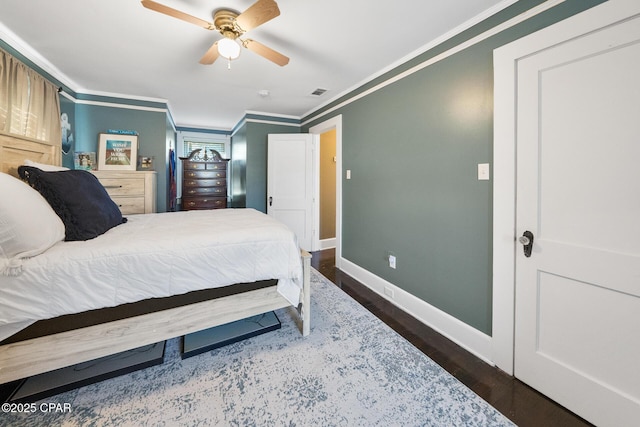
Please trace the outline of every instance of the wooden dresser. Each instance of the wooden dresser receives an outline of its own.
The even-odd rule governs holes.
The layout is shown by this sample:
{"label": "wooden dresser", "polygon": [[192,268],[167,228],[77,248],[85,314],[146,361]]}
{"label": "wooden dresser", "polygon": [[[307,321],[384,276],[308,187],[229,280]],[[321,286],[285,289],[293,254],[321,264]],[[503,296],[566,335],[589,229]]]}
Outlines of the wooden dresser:
{"label": "wooden dresser", "polygon": [[154,171],[116,171],[108,170],[106,171],[96,170],[91,171],[99,180],[105,188],[110,196],[119,207],[123,215],[154,213],[157,211],[156,201],[157,183],[157,173]]}
{"label": "wooden dresser", "polygon": [[227,173],[228,159],[223,159],[217,151],[213,150],[206,150],[203,154],[201,149],[196,149],[190,153],[188,157],[180,157],[183,166],[182,187],[182,210],[212,209],[227,208]]}

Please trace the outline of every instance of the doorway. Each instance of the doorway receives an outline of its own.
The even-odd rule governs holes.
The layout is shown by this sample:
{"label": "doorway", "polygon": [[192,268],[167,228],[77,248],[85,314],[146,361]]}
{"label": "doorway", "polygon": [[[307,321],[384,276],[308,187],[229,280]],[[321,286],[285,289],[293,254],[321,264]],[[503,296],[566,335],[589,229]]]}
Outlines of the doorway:
{"label": "doorway", "polygon": [[319,250],[335,248],[336,228],[335,229],[336,215],[336,159],[337,161],[335,139],[336,131],[333,129],[321,134],[319,140],[319,227]]}
{"label": "doorway", "polygon": [[[342,199],[342,116],[339,115],[308,129],[310,134],[320,135],[320,145],[316,159],[316,192],[319,196],[318,213],[315,217],[316,224],[314,228],[319,231],[316,235],[314,241],[314,250],[335,247],[335,259],[336,267],[340,268],[341,262],[341,221]],[[327,171],[334,174],[334,179],[326,176]],[[334,234],[333,239],[328,235]]]}

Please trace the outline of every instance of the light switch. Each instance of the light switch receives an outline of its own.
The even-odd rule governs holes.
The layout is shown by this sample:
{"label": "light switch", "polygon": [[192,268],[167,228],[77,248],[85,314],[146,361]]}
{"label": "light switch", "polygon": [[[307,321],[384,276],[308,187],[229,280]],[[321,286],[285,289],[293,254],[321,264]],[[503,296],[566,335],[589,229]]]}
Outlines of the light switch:
{"label": "light switch", "polygon": [[347,180],[351,179],[351,170],[346,170],[346,178]]}
{"label": "light switch", "polygon": [[482,164],[478,164],[478,180],[489,180],[490,178],[490,170],[489,163],[484,163]]}

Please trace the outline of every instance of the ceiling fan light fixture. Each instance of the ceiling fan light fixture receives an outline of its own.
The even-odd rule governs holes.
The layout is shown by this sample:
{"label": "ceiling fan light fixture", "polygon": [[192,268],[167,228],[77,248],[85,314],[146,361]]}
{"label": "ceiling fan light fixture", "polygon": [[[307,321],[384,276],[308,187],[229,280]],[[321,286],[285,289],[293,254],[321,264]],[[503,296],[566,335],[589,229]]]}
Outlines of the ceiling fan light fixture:
{"label": "ceiling fan light fixture", "polygon": [[218,51],[221,56],[229,60],[235,59],[239,57],[241,49],[240,45],[235,41],[229,38],[224,38],[218,42]]}
{"label": "ceiling fan light fixture", "polygon": [[199,62],[204,65],[209,65],[215,62],[217,58],[221,56],[227,60],[229,70],[231,66],[231,61],[239,57],[242,46],[255,53],[280,66],[288,65],[289,61],[288,57],[252,39],[241,40],[240,38],[247,32],[275,18],[280,15],[280,11],[275,0],[258,0],[242,13],[227,9],[218,9],[214,11],[213,22],[209,22],[152,0],[142,0],[142,6],[153,11],[196,25],[205,29],[218,31],[224,38],[211,45]]}

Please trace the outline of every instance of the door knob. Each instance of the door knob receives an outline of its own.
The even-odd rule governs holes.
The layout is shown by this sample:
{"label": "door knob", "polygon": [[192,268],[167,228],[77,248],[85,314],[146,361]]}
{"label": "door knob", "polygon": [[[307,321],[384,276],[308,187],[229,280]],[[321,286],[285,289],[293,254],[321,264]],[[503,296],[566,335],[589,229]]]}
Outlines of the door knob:
{"label": "door knob", "polygon": [[530,257],[532,252],[534,237],[533,233],[527,230],[523,234],[523,235],[518,238],[519,243],[523,244],[525,258],[526,257]]}

